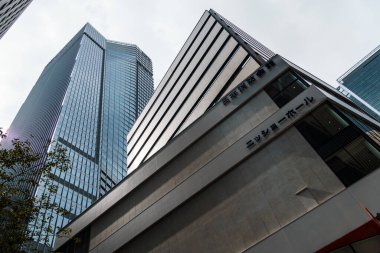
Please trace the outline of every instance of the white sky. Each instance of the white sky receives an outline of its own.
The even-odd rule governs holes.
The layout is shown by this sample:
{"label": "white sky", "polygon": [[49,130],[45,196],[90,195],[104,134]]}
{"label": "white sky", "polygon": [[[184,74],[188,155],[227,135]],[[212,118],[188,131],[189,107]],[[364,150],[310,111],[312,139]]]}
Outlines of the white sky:
{"label": "white sky", "polygon": [[108,39],[136,44],[153,60],[154,80],[157,85],[196,24],[204,10],[212,8],[272,50],[334,86],[337,86],[336,79],[380,43],[380,34],[378,30],[380,22],[380,1],[375,0],[194,0],[49,0],[34,0],[26,10],[0,41],[0,127],[7,129],[41,73],[44,67],[79,30],[88,21]]}

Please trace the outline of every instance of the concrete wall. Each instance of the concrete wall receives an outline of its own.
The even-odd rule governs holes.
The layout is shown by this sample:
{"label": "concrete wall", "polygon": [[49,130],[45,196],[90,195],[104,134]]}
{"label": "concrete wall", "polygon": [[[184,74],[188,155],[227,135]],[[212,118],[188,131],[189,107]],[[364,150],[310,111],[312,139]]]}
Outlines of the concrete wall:
{"label": "concrete wall", "polygon": [[119,252],[241,252],[280,229],[317,206],[345,188],[295,128],[291,128],[270,144],[216,181],[195,196],[190,200],[133,240],[125,245]]}
{"label": "concrete wall", "polygon": [[[294,108],[307,96],[314,97],[315,102],[300,113],[304,115],[324,101],[325,97],[314,87],[310,87],[280,110],[264,91],[259,91],[218,124],[168,162],[158,166],[159,160],[152,160],[138,171],[156,171],[139,184],[132,177],[121,185],[135,184],[135,188],[118,201],[109,196],[90,210],[114,203],[91,223],[90,252],[113,252],[117,250],[136,252],[171,250],[175,252],[217,251],[242,251],[269,236],[341,191],[344,187],[316,153],[292,125],[294,121],[290,119],[268,138],[252,149],[246,148],[246,141],[259,133],[284,115],[290,108]],[[82,220],[90,219],[92,215],[83,214]],[[188,135],[177,136],[181,139]]]}
{"label": "concrete wall", "polygon": [[186,150],[175,159],[149,179],[124,199],[117,204],[104,215],[99,218],[92,226],[91,231],[91,237],[90,250],[94,248],[103,241],[107,239],[113,232],[119,229],[133,219],[143,211],[165,195],[191,175],[217,156],[224,150],[231,145],[277,110],[278,108],[268,96],[265,92],[261,92],[255,98],[251,100],[230,117],[223,121],[219,126],[208,133],[202,138]]}
{"label": "concrete wall", "polygon": [[[351,186],[325,203],[318,208],[303,216],[276,233],[256,245],[252,245],[246,252],[253,253],[269,253],[276,252],[276,249],[281,248],[281,252],[285,253],[302,252],[314,252],[320,249],[366,223],[372,218],[369,214],[376,215],[380,210],[380,196],[379,198],[380,187],[379,183],[380,177],[380,170],[376,170]],[[368,212],[364,209],[367,208]]]}

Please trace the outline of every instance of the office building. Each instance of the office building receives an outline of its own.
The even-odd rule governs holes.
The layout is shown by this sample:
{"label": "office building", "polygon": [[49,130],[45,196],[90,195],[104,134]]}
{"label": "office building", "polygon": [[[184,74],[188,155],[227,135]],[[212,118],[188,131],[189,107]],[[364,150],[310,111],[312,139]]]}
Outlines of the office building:
{"label": "office building", "polygon": [[338,90],[347,96],[361,107],[366,111],[373,117],[379,121],[380,121],[380,58],[378,57],[380,54],[380,46],[378,46],[339,78],[338,81],[340,84]]}
{"label": "office building", "polygon": [[[221,34],[225,33],[236,41],[237,51],[228,53],[233,58],[225,58],[223,64],[241,63],[233,57],[241,50],[254,60],[254,69],[237,83],[218,88],[204,107],[197,109],[202,100],[193,103],[197,117],[184,119],[193,121],[184,127],[179,124],[173,137],[136,168],[110,192],[65,227],[72,231],[71,237],[79,239],[79,244],[68,238],[58,238],[55,245],[56,252],[273,252],[327,252],[344,247],[340,252],[370,252],[363,249],[377,249],[380,242],[379,222],[374,218],[380,209],[378,198],[380,173],[379,123],[372,119],[353,102],[319,79],[278,55],[266,57],[259,50],[262,46],[246,50],[244,41],[236,40],[230,27],[237,29],[213,10],[206,11],[175,60],[136,124],[142,124],[156,103],[185,83],[178,82],[165,94],[166,80],[187,58],[198,59],[194,64],[199,67],[190,71],[189,81],[199,68],[212,69],[214,64],[203,64],[208,51],[203,51],[203,56],[196,58],[196,52],[190,50],[210,19],[221,26]],[[186,103],[186,95],[179,96],[170,103],[181,113],[181,107],[177,102]],[[225,76],[227,80],[235,80],[240,72],[233,76],[223,75],[223,69],[217,77]],[[228,45],[228,40],[213,56],[218,57]],[[133,138],[141,126],[135,125],[129,137]],[[168,124],[158,130],[159,134],[166,132]],[[156,118],[159,112],[152,112],[152,123]],[[206,81],[206,85],[211,93],[213,85]],[[207,92],[196,97],[206,97],[212,94]],[[199,44],[198,49],[207,41],[207,37]],[[228,67],[230,71],[236,73],[236,68]],[[211,74],[209,81],[216,84]],[[189,63],[183,73],[193,64]],[[198,87],[194,81],[194,91]]]}
{"label": "office building", "polygon": [[343,85],[339,85],[336,89],[340,92],[355,103],[361,108],[365,111],[371,116],[375,119],[380,122],[380,112],[365,101],[353,92]]}
{"label": "office building", "polygon": [[[119,182],[126,175],[127,157],[127,143],[125,137],[134,122],[153,92],[152,64],[150,59],[135,45],[111,41],[107,40],[90,25],[86,24],[74,37],[51,61],[45,68],[17,115],[8,131],[8,139],[18,138],[25,139],[30,139],[33,150],[41,154],[47,153],[48,144],[51,139],[68,149],[68,155],[72,163],[72,169],[67,172],[54,171],[55,177],[55,184],[58,188],[58,195],[51,200],[67,210],[70,214],[63,216],[53,215],[50,225],[54,228],[63,226],[78,215]],[[39,197],[46,190],[43,185],[39,185],[35,192]],[[55,232],[49,236],[49,244],[53,242]],[[45,236],[43,233],[36,241]],[[44,155],[40,162],[44,163]],[[37,180],[39,175],[33,175]]]}
{"label": "office building", "polygon": [[26,8],[32,1],[33,0],[0,0],[0,39],[3,37],[6,32],[12,25]]}
{"label": "office building", "polygon": [[180,133],[225,95],[274,54],[273,52],[218,14],[206,12],[201,18],[167,72],[158,86],[156,91],[132,129],[128,136],[128,172],[132,171],[154,154],[175,136]]}

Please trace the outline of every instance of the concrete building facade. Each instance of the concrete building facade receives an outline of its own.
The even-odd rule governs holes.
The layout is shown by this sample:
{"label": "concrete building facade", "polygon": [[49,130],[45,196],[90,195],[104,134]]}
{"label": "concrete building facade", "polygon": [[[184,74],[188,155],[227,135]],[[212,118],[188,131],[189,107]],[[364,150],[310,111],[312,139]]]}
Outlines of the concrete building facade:
{"label": "concrete building facade", "polygon": [[[222,96],[208,109],[135,169],[111,191],[67,226],[72,232],[71,238],[62,237],[57,239],[55,246],[56,252],[261,252],[331,252],[342,247],[356,247],[357,252],[366,253],[358,247],[374,249],[380,242],[378,224],[374,216],[380,209],[377,192],[380,162],[379,131],[380,125],[352,102],[327,84],[279,56],[275,55],[265,60],[256,62],[259,66]],[[354,232],[362,228],[366,231],[358,236]],[[367,240],[359,246],[355,243],[363,239]],[[75,243],[72,238],[80,238],[80,243]],[[139,125],[144,119],[136,121]]]}

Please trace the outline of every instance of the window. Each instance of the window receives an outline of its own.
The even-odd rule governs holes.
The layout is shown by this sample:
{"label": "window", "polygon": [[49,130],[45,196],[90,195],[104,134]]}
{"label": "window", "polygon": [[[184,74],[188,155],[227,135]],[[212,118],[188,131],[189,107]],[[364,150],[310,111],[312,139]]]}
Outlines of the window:
{"label": "window", "polygon": [[308,87],[308,84],[303,81],[299,78],[298,78],[296,74],[289,71],[267,86],[264,89],[267,93],[274,101],[280,108],[287,103],[299,94]]}
{"label": "window", "polygon": [[[347,117],[347,113],[338,110],[327,104],[325,104],[316,109],[309,115],[296,124],[297,128],[305,138],[311,145],[342,182],[345,186],[349,186],[376,169],[380,167],[380,154],[379,147],[376,141],[369,137],[367,133],[357,126],[359,121],[362,127],[365,124],[352,116]],[[355,118],[355,122],[351,121]]]}

